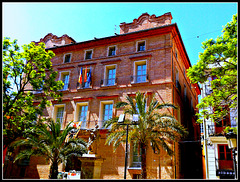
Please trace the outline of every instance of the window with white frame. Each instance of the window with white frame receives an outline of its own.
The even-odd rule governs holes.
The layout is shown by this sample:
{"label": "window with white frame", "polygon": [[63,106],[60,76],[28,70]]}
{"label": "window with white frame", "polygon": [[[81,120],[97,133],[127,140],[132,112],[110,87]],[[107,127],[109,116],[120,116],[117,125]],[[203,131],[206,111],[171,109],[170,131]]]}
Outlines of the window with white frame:
{"label": "window with white frame", "polygon": [[92,56],[93,50],[86,50],[85,53],[85,60],[92,59]]}
{"label": "window with white frame", "polygon": [[113,101],[101,101],[100,104],[100,119],[101,123],[99,123],[100,127],[101,128],[104,121],[106,121],[112,118],[113,114]]}
{"label": "window with white frame", "polygon": [[75,119],[79,122],[83,122],[81,124],[81,128],[84,129],[86,128],[87,119],[88,117],[88,102],[79,102],[81,103],[77,103],[76,106],[76,115]]}
{"label": "window with white frame", "polygon": [[70,63],[71,61],[71,53],[67,53],[69,54],[65,54],[64,57],[64,63]]}
{"label": "window with white frame", "polygon": [[116,65],[107,65],[109,66],[105,66],[105,71],[103,85],[106,86],[110,86],[115,85],[116,81]]}
{"label": "window with white frame", "polygon": [[147,80],[147,69],[146,60],[142,60],[144,61],[135,61],[134,64],[134,68],[133,83],[137,83],[146,82]]}
{"label": "window with white frame", "polygon": [[145,43],[146,45],[146,41],[145,40],[143,41],[138,41],[137,44],[137,52],[141,51],[145,51],[146,47]]}
{"label": "window with white frame", "polygon": [[62,127],[61,126],[61,130],[63,128],[64,114],[65,105],[63,104],[56,104],[58,105],[54,105],[53,119],[56,121],[59,119],[60,122]]}
{"label": "window with white frame", "polygon": [[64,84],[62,91],[63,90],[67,90],[69,86],[69,72],[61,72],[60,81],[61,79]]}
{"label": "window with white frame", "polygon": [[108,47],[108,56],[115,56],[116,54],[116,46],[112,46]]}
{"label": "window with white frame", "polygon": [[104,104],[103,111],[103,120],[105,121],[112,118],[113,104],[109,103],[110,104]]}

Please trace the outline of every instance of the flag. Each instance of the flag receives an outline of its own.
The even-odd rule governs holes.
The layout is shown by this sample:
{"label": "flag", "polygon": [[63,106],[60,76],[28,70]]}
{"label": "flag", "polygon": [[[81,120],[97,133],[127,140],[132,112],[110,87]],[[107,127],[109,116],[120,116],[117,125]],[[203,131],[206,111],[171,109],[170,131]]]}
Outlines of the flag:
{"label": "flag", "polygon": [[91,68],[90,68],[87,79],[88,84],[92,83],[91,82]]}
{"label": "flag", "polygon": [[87,82],[87,67],[86,65],[84,77],[84,82]]}
{"label": "flag", "polygon": [[81,66],[81,68],[79,78],[78,82],[81,84],[82,84],[82,70],[83,72],[82,68]]}

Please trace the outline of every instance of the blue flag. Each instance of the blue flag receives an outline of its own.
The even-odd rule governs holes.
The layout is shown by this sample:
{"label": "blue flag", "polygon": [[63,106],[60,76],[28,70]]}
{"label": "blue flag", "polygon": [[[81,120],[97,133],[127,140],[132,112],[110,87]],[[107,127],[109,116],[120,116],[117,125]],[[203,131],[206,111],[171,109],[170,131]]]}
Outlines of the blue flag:
{"label": "blue flag", "polygon": [[89,85],[91,82],[91,68],[90,69],[87,77],[87,81]]}

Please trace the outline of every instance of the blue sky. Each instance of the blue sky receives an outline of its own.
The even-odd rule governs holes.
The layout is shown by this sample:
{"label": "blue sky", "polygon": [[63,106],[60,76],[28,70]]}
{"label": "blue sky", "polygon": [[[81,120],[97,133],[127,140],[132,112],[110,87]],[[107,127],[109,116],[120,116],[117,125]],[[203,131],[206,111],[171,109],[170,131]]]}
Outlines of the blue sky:
{"label": "blue sky", "polygon": [[133,19],[137,18],[143,13],[155,14],[157,16],[163,15],[164,13],[171,12],[173,18],[171,23],[177,23],[179,30],[192,65],[197,62],[199,53],[203,51],[201,47],[203,41],[211,38],[215,39],[222,34],[221,31],[224,25],[225,25],[232,20],[232,16],[237,13],[237,2],[227,3],[159,3],[75,3],[33,3],[2,3],[3,15],[2,27],[3,37],[9,37],[12,39],[18,39],[18,44],[21,45],[29,43],[32,41],[38,41],[50,32],[60,37],[64,34],[67,34],[78,42],[95,39],[93,37],[101,38],[111,36],[120,32],[119,25],[123,22],[129,23],[133,21]]}

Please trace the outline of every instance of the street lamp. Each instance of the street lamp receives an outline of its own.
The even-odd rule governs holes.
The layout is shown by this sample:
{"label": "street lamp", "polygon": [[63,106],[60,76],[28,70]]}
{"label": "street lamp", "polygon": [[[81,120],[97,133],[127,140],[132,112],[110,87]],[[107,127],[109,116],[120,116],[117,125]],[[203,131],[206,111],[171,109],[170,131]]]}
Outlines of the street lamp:
{"label": "street lamp", "polygon": [[120,125],[125,125],[127,126],[126,137],[126,142],[125,157],[125,162],[124,175],[124,179],[126,179],[127,164],[128,152],[128,126],[131,125],[138,125],[139,115],[137,114],[133,114],[133,116],[132,123],[125,124],[124,122],[125,118],[125,114],[121,114],[119,118],[118,123]]}
{"label": "street lamp", "polygon": [[229,149],[232,150],[233,156],[234,171],[235,173],[235,179],[237,179],[237,170],[236,159],[236,155],[235,151],[236,153],[237,143],[237,135],[233,133],[233,130],[231,129],[229,129],[229,133],[226,134],[226,136],[228,144]]}

